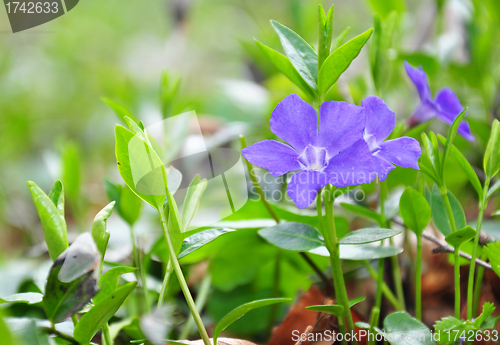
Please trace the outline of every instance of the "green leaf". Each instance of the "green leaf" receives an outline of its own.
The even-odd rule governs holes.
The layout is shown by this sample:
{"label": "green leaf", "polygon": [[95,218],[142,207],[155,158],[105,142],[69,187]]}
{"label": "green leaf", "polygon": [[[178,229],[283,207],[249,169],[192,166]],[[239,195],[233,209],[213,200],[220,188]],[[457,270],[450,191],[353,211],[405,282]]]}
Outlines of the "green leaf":
{"label": "green leaf", "polygon": [[331,51],[334,51],[340,47],[344,42],[346,37],[350,30],[350,26],[348,26],[334,39],[331,47]]}
{"label": "green leaf", "polygon": [[379,16],[375,16],[374,25],[374,32],[370,47],[370,54],[371,70],[374,83],[377,90],[382,90],[388,82],[387,72],[390,66],[390,60],[388,56],[388,52],[392,45],[393,36],[397,17],[397,12],[393,11],[383,22]]}
{"label": "green leaf", "polygon": [[209,229],[197,233],[188,237],[183,241],[182,246],[178,255],[178,260],[184,257],[205,245],[209,243],[221,235],[234,231],[230,229]]}
{"label": "green leaf", "polygon": [[344,236],[339,242],[339,244],[344,245],[348,245],[363,244],[375,242],[383,240],[397,235],[401,233],[401,230],[396,230],[381,228],[365,228],[359,230],[353,231]]}
{"label": "green leaf", "polygon": [[479,330],[488,318],[492,315],[496,308],[495,308],[494,304],[490,302],[487,302],[483,304],[483,306],[482,313],[474,320],[474,324]]}
{"label": "green leaf", "polygon": [[[438,187],[435,184],[431,193],[431,205],[432,217],[435,224],[439,231],[445,236],[447,236],[452,233],[451,224],[450,226],[448,215],[443,198],[439,191]],[[452,193],[448,191],[448,196],[452,210],[453,215],[455,220],[456,228],[459,229],[466,227],[466,220],[464,212],[460,203]]]}
{"label": "green leaf", "polygon": [[[382,258],[390,257],[398,254],[403,252],[403,248],[393,246],[389,246],[373,245],[366,244],[362,245],[339,245],[340,255],[341,259],[358,261],[356,260],[372,260]],[[308,251],[313,254],[329,257],[330,254],[325,246],[322,246]]]}
{"label": "green leaf", "polygon": [[130,118],[136,122],[138,121],[136,117],[134,115],[128,108],[123,105],[108,98],[102,96],[101,101],[103,102],[116,114],[119,119],[121,119],[126,124],[125,117],[129,117]]}
{"label": "green leaf", "polygon": [[[166,195],[164,183],[164,170],[162,162],[157,156],[151,152],[151,147],[142,139],[140,135],[136,135],[122,126],[115,126],[116,150],[116,154],[118,169],[123,179],[130,189],[140,198],[155,208],[163,207],[163,203]],[[131,147],[129,151],[129,143]],[[150,158],[152,161],[152,168]],[[136,177],[134,181],[134,174]]]}
{"label": "green leaf", "polygon": [[386,0],[382,1],[376,0],[368,0],[373,10],[380,16],[384,18],[391,14],[391,12],[395,11],[400,14],[406,12],[406,5],[404,0]]}
{"label": "green leaf", "polygon": [[488,201],[490,197],[496,192],[500,189],[500,180],[499,180],[488,190],[487,195],[487,196]]}
{"label": "green leaf", "polygon": [[[45,241],[47,245],[50,257],[54,261],[68,246],[66,222],[63,215],[59,212],[58,208],[54,203],[34,182],[28,180],[27,185],[30,191],[40,219],[41,220]],[[61,182],[56,182],[57,184]]]}
{"label": "green leaf", "polygon": [[12,333],[4,320],[2,316],[2,312],[0,309],[0,333],[3,337],[0,337],[0,345],[18,345],[18,341],[17,340],[12,334]]}
{"label": "green leaf", "polygon": [[118,288],[119,279],[122,274],[135,272],[138,269],[134,267],[123,266],[119,266],[110,269],[104,274],[100,278],[98,283],[99,291],[93,299],[94,303],[98,303],[114,292]]}
{"label": "green leaf", "polygon": [[[396,312],[387,316],[384,321],[384,326],[386,334],[386,337],[391,345],[433,345],[437,344],[432,340],[431,332],[426,325],[412,317],[407,312]],[[409,334],[413,334],[412,340],[409,340]]]}
{"label": "green leaf", "polygon": [[493,243],[488,243],[483,249],[486,254],[487,255],[493,270],[499,277],[500,275],[500,242],[491,242]]}
{"label": "green leaf", "polygon": [[107,225],[106,227],[107,220],[110,216],[112,212],[115,203],[116,202],[112,201],[99,212],[94,219],[92,226],[92,236],[103,258],[106,251],[110,235],[110,234],[107,230]]}
{"label": "green leaf", "polygon": [[137,282],[131,282],[116,289],[113,293],[108,295],[103,299],[97,303],[85,314],[81,318],[75,328],[74,335],[75,340],[83,344],[88,344],[103,325],[111,319],[132,291],[136,288]]}
{"label": "green leaf", "polygon": [[491,179],[497,174],[500,169],[500,123],[496,118],[493,122],[492,127],[490,138],[488,142],[484,156],[483,164],[487,179]]}
{"label": "green leaf", "polygon": [[60,215],[64,218],[65,210],[64,189],[61,181],[57,180],[54,184],[49,192],[48,196],[52,201],[58,210]]}
{"label": "green leaf", "polygon": [[318,74],[318,56],[314,49],[301,37],[292,30],[281,24],[273,20],[272,19],[271,23],[279,37],[286,54],[290,61],[297,71],[311,88],[315,90],[317,89]]}
{"label": "green leaf", "polygon": [[207,186],[207,180],[205,179],[201,180],[200,176],[196,175],[193,179],[188,188],[186,195],[184,199],[182,211],[182,223],[183,227],[182,232],[187,231],[190,223],[197,213],[202,196]]}
{"label": "green leaf", "polygon": [[383,222],[383,217],[378,213],[372,210],[365,207],[353,204],[345,203],[340,203],[341,206],[345,209],[360,216],[373,221],[379,224],[380,226]]}
{"label": "green leaf", "polygon": [[406,226],[410,229],[415,232],[416,235],[420,237],[423,231],[427,226],[431,219],[431,209],[425,197],[417,191],[411,187],[407,187],[401,196],[399,208],[401,216],[403,219]]}
{"label": "green leaf", "polygon": [[445,237],[446,242],[448,243],[455,248],[458,248],[463,244],[474,238],[476,234],[476,232],[472,227],[468,226],[465,227],[457,231],[452,233]]}
{"label": "green leaf", "polygon": [[[440,172],[439,155],[437,144],[435,146],[433,141],[431,141],[432,137],[432,135],[430,140],[426,133],[422,133],[421,135],[424,148],[431,165],[434,176],[440,178],[441,176]],[[435,181],[438,183],[441,180],[439,178],[439,181]]]}
{"label": "green leaf", "polygon": [[80,147],[74,142],[70,141],[70,142],[65,143],[62,155],[62,182],[65,188],[65,192],[70,202],[74,205],[78,205],[81,201],[81,172],[82,174]]}
{"label": "green leaf", "polygon": [[255,41],[262,51],[271,61],[285,76],[302,90],[308,97],[312,101],[317,98],[316,91],[308,85],[306,81],[300,75],[287,57],[283,55],[269,47],[256,40]]}
{"label": "green leaf", "polygon": [[[476,190],[480,199],[481,199],[483,191],[481,184],[477,175],[472,167],[468,161],[458,149],[453,145],[449,145],[450,152],[469,179],[473,186]],[[442,142],[441,143],[446,145],[447,139],[440,135],[438,135],[438,139]],[[498,186],[500,189],[500,184]]]}
{"label": "green leaf", "polygon": [[320,68],[325,59],[329,56],[332,42],[333,34],[333,25],[334,9],[334,5],[331,6],[327,15],[325,17],[325,12],[322,6],[320,5],[318,6],[319,14],[319,33],[318,56],[318,68]]}
{"label": "green leaf", "polygon": [[326,94],[331,87],[338,79],[343,72],[349,67],[351,63],[359,54],[361,50],[371,36],[373,29],[370,29],[347,42],[334,51],[324,62],[319,72],[318,90],[320,94]]}
{"label": "green leaf", "polygon": [[278,224],[278,225],[264,229],[259,230],[258,234],[270,243],[281,249],[291,251],[307,251],[318,247],[324,245],[324,241],[319,231],[315,228],[309,225],[300,223],[290,222],[288,223]]}
{"label": "green leaf", "polygon": [[244,304],[236,308],[229,313],[220,320],[216,325],[213,332],[213,343],[217,345],[217,339],[221,332],[234,322],[250,311],[254,309],[279,303],[288,302],[292,300],[289,298],[274,298],[270,299],[266,299],[254,301]]}
{"label": "green leaf", "polygon": [[121,190],[120,196],[119,211],[120,216],[131,226],[133,226],[139,218],[141,214],[142,206],[142,201],[126,184]]}
{"label": "green leaf", "polygon": [[444,171],[445,165],[445,161],[453,145],[453,142],[456,136],[458,129],[458,128],[462,121],[468,110],[468,107],[465,107],[462,111],[454,120],[450,128],[448,136],[448,140],[446,142],[442,160],[441,172],[443,173]]}
{"label": "green leaf", "polygon": [[43,299],[43,304],[47,318],[53,323],[57,323],[78,312],[83,306],[87,304],[96,293],[97,278],[96,274],[100,265],[100,255],[94,243],[90,234],[84,233],[77,238],[74,243],[55,260],[50,270],[45,289],[45,295]]}
{"label": "green leaf", "polygon": [[1,298],[0,299],[0,304],[7,303],[20,303],[33,304],[40,303],[43,299],[43,295],[39,293],[29,292],[25,293],[20,293]]}
{"label": "green leaf", "polygon": [[[344,309],[343,306],[339,305],[316,305],[312,306],[307,306],[306,309],[318,312],[332,314],[337,316],[338,317],[343,317],[344,313]],[[365,300],[367,298],[364,296],[363,296],[350,300],[349,301],[349,305],[351,308],[355,305]]]}

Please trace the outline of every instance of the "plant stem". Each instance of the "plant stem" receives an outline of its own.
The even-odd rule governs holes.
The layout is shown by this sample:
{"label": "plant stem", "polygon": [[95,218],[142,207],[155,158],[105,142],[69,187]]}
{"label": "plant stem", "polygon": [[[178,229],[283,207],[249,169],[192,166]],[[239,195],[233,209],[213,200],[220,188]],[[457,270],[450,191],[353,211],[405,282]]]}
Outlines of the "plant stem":
{"label": "plant stem", "polygon": [[57,336],[58,337],[67,341],[72,344],[79,345],[80,345],[74,338],[68,335],[57,330],[53,327],[40,327],[41,330],[48,334],[52,334]]}
{"label": "plant stem", "polygon": [[75,327],[78,323],[80,321],[78,320],[78,316],[75,314],[74,313],[71,317],[72,321]]}
{"label": "plant stem", "polygon": [[[479,304],[480,300],[482,283],[484,275],[485,267],[479,265],[476,276],[474,293],[473,300],[473,315],[478,315],[479,309]],[[487,258],[486,254],[481,255],[481,260],[485,261]]]}
{"label": "plant stem", "polygon": [[[202,281],[199,288],[195,303],[198,310],[202,310],[207,300],[210,291],[211,277],[208,273]],[[189,317],[189,318],[181,332],[179,336],[180,339],[187,339],[191,333],[192,328],[194,325],[194,321],[193,317]]]}
{"label": "plant stem", "polygon": [[[455,296],[455,317],[460,319],[460,306],[461,302],[460,283],[460,266],[459,249],[455,247],[454,254],[454,274]],[[446,188],[440,188],[450,223],[452,233],[457,231],[452,208],[448,197],[448,193]]]}
{"label": "plant stem", "polygon": [[211,345],[208,335],[204,326],[193,299],[188,286],[182,272],[181,268],[177,259],[167,226],[167,221],[163,207],[158,207],[159,214],[161,219],[163,232],[166,240],[171,261],[179,283],[181,290],[182,290],[189,308],[204,344],[207,345]]}
{"label": "plant stem", "polygon": [[[474,284],[475,268],[480,236],[483,219],[485,210],[488,202],[487,193],[489,188],[490,180],[486,178],[484,185],[482,196],[479,207],[479,212],[476,229],[476,235],[474,241],[474,245],[471,258],[471,262],[469,272],[468,286],[467,297],[467,317],[470,321],[473,317],[473,310]],[[480,285],[478,288],[480,289]]]}
{"label": "plant stem", "polygon": [[108,322],[107,324],[106,322],[102,328],[102,343],[106,345],[113,345],[113,342],[110,335],[110,332]]}
{"label": "plant stem", "polygon": [[165,272],[164,281],[163,279],[162,286],[160,292],[160,293],[157,306],[158,308],[162,306],[164,302],[166,297],[166,293],[168,286],[169,281],[173,271],[173,267],[172,262],[173,261],[169,260],[166,267]]}
{"label": "plant stem", "polygon": [[132,246],[133,252],[132,250],[134,266],[139,270],[135,272],[137,281],[141,283],[142,296],[137,298],[137,304],[139,315],[142,315],[144,311],[145,306],[147,312],[149,310],[148,306],[149,306],[146,295],[147,294],[146,289],[146,285],[145,278],[139,255],[139,252],[136,243],[135,232],[133,226],[130,226],[130,231]]}
{"label": "plant stem", "polygon": [[[378,326],[378,322],[380,314],[380,310],[376,305],[372,310],[370,320],[370,332],[371,332]],[[368,345],[375,345],[376,343],[376,336],[375,338],[376,333],[374,331],[373,337],[369,337],[369,340]]]}
{"label": "plant stem", "polygon": [[[399,303],[398,299],[396,297],[389,288],[385,282],[382,285],[382,291],[385,296],[387,299],[394,307],[397,311],[403,311],[404,309]],[[369,273],[373,280],[378,281],[379,277],[378,273],[376,272],[367,260],[363,260],[362,263]]]}
{"label": "plant stem", "polygon": [[[332,269],[332,273],[337,301],[341,305],[344,307],[344,311],[347,327],[347,332],[355,332],[354,324],[350,308],[341,265],[340,257],[339,244],[337,238],[334,215],[333,211],[334,201],[332,190],[329,186],[328,188],[328,192],[324,199],[327,219],[330,231],[325,231],[325,241],[330,254],[330,258]],[[357,341],[353,338],[352,344],[357,345]]]}
{"label": "plant stem", "polygon": [[421,277],[422,273],[422,237],[417,235],[417,245],[416,262],[415,285],[415,313],[417,320],[422,321],[422,293],[421,289],[422,279]]}

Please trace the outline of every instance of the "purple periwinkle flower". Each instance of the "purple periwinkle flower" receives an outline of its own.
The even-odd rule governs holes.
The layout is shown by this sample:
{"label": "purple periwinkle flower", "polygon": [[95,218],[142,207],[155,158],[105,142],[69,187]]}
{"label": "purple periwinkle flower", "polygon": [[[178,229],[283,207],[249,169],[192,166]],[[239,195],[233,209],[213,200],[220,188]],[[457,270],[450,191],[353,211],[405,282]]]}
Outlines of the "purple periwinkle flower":
{"label": "purple periwinkle flower", "polygon": [[[464,108],[455,93],[450,88],[442,88],[433,100],[426,74],[421,67],[417,68],[412,67],[408,62],[405,62],[406,72],[416,87],[420,98],[420,103],[409,120],[418,123],[425,122],[436,117],[450,126],[456,117],[461,113]],[[467,121],[463,120],[459,126],[458,133],[470,142],[475,139],[471,133],[469,125]]]}
{"label": "purple periwinkle flower", "polygon": [[389,108],[382,99],[375,96],[370,96],[362,101],[362,106],[365,110],[366,123],[365,126],[364,137],[375,160],[376,169],[378,176],[381,181],[385,180],[389,172],[395,168],[394,164],[399,166],[408,168],[419,169],[418,160],[421,154],[420,146],[417,140],[409,137],[403,137],[391,140],[384,141],[391,133],[395,126],[395,114]]}
{"label": "purple periwinkle flower", "polygon": [[253,164],[268,170],[271,175],[278,176],[294,171],[299,171],[292,176],[287,188],[287,193],[299,208],[305,208],[315,200],[318,190],[328,184],[340,187],[371,183],[379,173],[384,179],[390,170],[394,168],[390,162],[403,166],[418,168],[417,162],[420,152],[417,142],[409,138],[403,138],[382,142],[394,129],[394,115],[378,97],[367,98],[364,102],[368,108],[338,101],[323,102],[319,111],[319,120],[315,109],[294,93],[280,102],[274,110],[270,120],[271,130],[274,134],[288,143],[289,145],[273,140],[265,140],[254,144],[244,149],[242,153],[247,160]]}

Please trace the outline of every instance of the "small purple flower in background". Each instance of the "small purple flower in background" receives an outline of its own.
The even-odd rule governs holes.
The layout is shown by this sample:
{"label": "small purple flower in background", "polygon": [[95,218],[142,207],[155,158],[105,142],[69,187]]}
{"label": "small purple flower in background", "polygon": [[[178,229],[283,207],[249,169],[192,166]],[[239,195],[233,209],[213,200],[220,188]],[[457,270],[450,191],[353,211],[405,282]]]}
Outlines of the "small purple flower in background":
{"label": "small purple flower in background", "polygon": [[363,137],[365,125],[365,108],[344,102],[332,101],[322,103],[319,112],[319,125],[316,110],[296,94],[291,94],[280,102],[274,110],[270,120],[271,130],[274,134],[288,143],[289,145],[273,140],[265,140],[254,144],[242,150],[243,155],[250,163],[269,170],[270,175],[279,176],[291,171],[296,171],[287,187],[287,192],[298,208],[306,208],[315,200],[318,190],[329,183],[337,187],[343,187],[368,183],[374,180],[376,176],[376,165],[368,145]]}
{"label": "small purple flower in background", "polygon": [[[421,67],[417,68],[412,67],[408,62],[405,62],[406,72],[416,87],[418,91],[420,99],[420,103],[414,112],[410,120],[420,123],[425,122],[435,117],[437,117],[450,126],[456,117],[460,114],[463,108],[458,98],[452,90],[448,88],[444,88],[440,90],[433,101],[426,74]],[[469,125],[467,121],[463,120],[458,129],[459,134],[469,141],[473,141],[475,138],[471,133]]]}
{"label": "small purple flower in background", "polygon": [[382,99],[375,96],[370,96],[362,101],[362,107],[365,108],[366,122],[364,134],[364,138],[368,145],[372,154],[375,158],[375,162],[378,176],[381,181],[385,180],[389,172],[395,168],[394,164],[399,166],[408,168],[419,169],[418,160],[421,154],[420,144],[415,139],[408,137],[403,137],[391,140],[384,141],[391,133],[395,126],[395,114],[389,108]]}

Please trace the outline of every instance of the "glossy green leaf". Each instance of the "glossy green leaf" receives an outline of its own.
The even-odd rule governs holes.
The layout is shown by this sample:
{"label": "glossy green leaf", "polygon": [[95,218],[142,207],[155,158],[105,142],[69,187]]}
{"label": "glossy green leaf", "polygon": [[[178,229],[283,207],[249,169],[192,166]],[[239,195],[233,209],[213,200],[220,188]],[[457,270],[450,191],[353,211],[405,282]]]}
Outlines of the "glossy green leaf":
{"label": "glossy green leaf", "polygon": [[324,245],[324,241],[319,231],[315,228],[309,225],[300,223],[291,222],[287,223],[284,223],[264,229],[259,230],[258,234],[270,243],[281,249],[291,251],[307,251],[318,247]]}
{"label": "glossy green leaf", "polygon": [[137,119],[134,115],[128,108],[121,104],[108,98],[102,97],[101,100],[103,102],[116,114],[118,118],[122,120],[126,124],[125,117],[128,117],[132,119],[137,123]]}
{"label": "glossy green leaf", "polygon": [[447,157],[450,152],[453,145],[453,142],[457,134],[458,128],[466,114],[468,110],[466,106],[462,111],[454,120],[451,126],[448,134],[448,138],[446,142],[442,160],[442,163],[441,170],[443,174],[445,167],[445,161]]}
{"label": "glossy green leaf", "polygon": [[370,29],[347,42],[334,51],[324,62],[319,72],[318,90],[320,94],[326,94],[331,87],[338,79],[343,72],[349,67],[351,63],[359,54],[361,50],[371,36],[373,29]]}
{"label": "glossy green leaf", "polygon": [[142,201],[126,184],[121,190],[119,207],[119,213],[122,218],[131,226],[135,224],[140,217],[142,209]]}
{"label": "glossy green leaf", "polygon": [[440,168],[438,150],[437,146],[436,144],[436,148],[433,143],[426,133],[422,133],[421,135],[424,148],[428,158],[431,164],[432,170],[435,177],[439,178],[438,183],[440,180],[441,175],[440,172]]}
{"label": "glossy green leaf", "polygon": [[[27,185],[30,191],[40,219],[41,220],[45,241],[47,245],[50,256],[53,261],[68,247],[67,232],[66,223],[63,215],[59,211],[58,207],[53,202],[34,182],[28,180]],[[61,182],[56,182],[57,184]]]}
{"label": "glossy green leaf", "polygon": [[[364,244],[359,245],[339,245],[340,253],[340,258],[347,260],[370,260],[389,257],[400,254],[403,250],[403,248],[392,246],[387,246]],[[328,257],[330,256],[329,252],[325,246],[320,247],[316,248],[309,251],[310,253]]]}
{"label": "glossy green leaf", "polygon": [[428,225],[431,219],[431,209],[425,197],[417,191],[411,187],[407,187],[401,196],[399,208],[401,217],[402,217],[406,226],[413,231],[414,231],[416,235],[420,237],[422,235],[423,231]]}
{"label": "glossy green leaf", "polygon": [[207,180],[203,179],[203,181],[198,174],[193,179],[188,188],[186,195],[184,199],[182,211],[182,233],[188,230],[189,225],[197,213],[202,196],[207,186]]}
{"label": "glossy green leaf", "polygon": [[110,269],[100,277],[98,285],[99,291],[93,299],[94,303],[98,303],[114,292],[118,288],[119,279],[122,274],[135,272],[138,269],[134,267],[123,266],[119,266]]}
{"label": "glossy green leaf", "polygon": [[290,61],[297,71],[311,88],[315,90],[317,89],[318,74],[318,56],[316,52],[305,40],[292,30],[281,24],[273,20],[272,19],[271,23],[279,37],[286,54]]}
{"label": "glossy green leaf", "polygon": [[[435,341],[433,341],[431,332],[426,325],[412,317],[407,312],[396,312],[387,316],[384,320],[384,327],[388,337],[386,337],[391,345],[436,345]],[[412,338],[414,339],[410,341],[408,335],[410,334],[419,335]]]}
{"label": "glossy green leaf", "polygon": [[484,248],[483,246],[483,250],[486,254],[487,255],[493,270],[499,277],[500,275],[500,242],[491,242],[493,243],[488,243]]}
{"label": "glossy green leaf", "polygon": [[110,216],[113,210],[116,201],[112,201],[99,212],[94,219],[92,226],[92,236],[97,247],[103,258],[107,247],[110,235],[109,231],[107,231],[107,225],[106,227],[107,220]]}
{"label": "glossy green leaf", "polygon": [[497,174],[500,169],[500,125],[499,121],[495,119],[493,122],[491,132],[490,138],[488,142],[484,156],[484,159],[483,163],[485,172],[488,179],[492,178]]}
{"label": "glossy green leaf", "polygon": [[[116,150],[116,155],[119,172],[127,185],[136,195],[155,208],[163,207],[166,193],[165,191],[162,172],[163,166],[158,157],[150,151],[151,147],[137,135],[122,126],[115,126]],[[136,176],[137,184],[134,180],[134,176],[132,170],[132,164],[134,167]],[[132,152],[129,149],[129,145],[133,139],[134,141],[131,146]],[[154,162],[152,170],[150,159]]]}
{"label": "glossy green leaf", "polygon": [[[447,236],[452,233],[451,224],[450,226],[448,215],[443,198],[439,191],[438,187],[435,184],[431,193],[431,205],[432,217],[435,224],[439,231],[445,236]],[[452,193],[448,191],[448,196],[452,210],[455,221],[456,228],[459,229],[466,227],[466,220],[464,212],[460,203]]]}
{"label": "glossy green leaf", "polygon": [[62,182],[58,179],[51,188],[49,192],[48,196],[52,201],[58,210],[60,215],[64,218],[65,211],[65,207],[64,190]]}
{"label": "glossy green leaf", "polygon": [[257,308],[268,306],[274,304],[292,301],[288,298],[273,298],[271,299],[266,299],[254,301],[244,304],[236,308],[229,313],[220,320],[216,325],[213,332],[213,343],[217,345],[217,339],[221,332],[234,322],[250,311]]}
{"label": "glossy green leaf", "polygon": [[455,248],[459,248],[462,244],[467,242],[474,238],[476,234],[476,232],[472,227],[468,226],[465,227],[452,233],[445,237],[446,242],[448,243]]}
{"label": "glossy green leaf", "polygon": [[183,241],[182,246],[178,255],[178,260],[184,257],[205,245],[209,243],[221,235],[222,235],[235,230],[227,229],[209,229],[197,233],[188,237]]}
{"label": "glossy green leaf", "polygon": [[353,204],[345,203],[341,203],[341,206],[345,209],[355,214],[365,218],[373,221],[380,225],[383,221],[383,217],[378,213],[368,208],[361,206]]}
{"label": "glossy green leaf", "polygon": [[296,85],[308,96],[311,101],[317,99],[316,91],[310,86],[306,82],[297,71],[288,58],[285,56],[267,46],[256,40],[257,44],[262,51],[281,72],[291,81]]}
{"label": "glossy green leaf", "polygon": [[109,321],[115,314],[131,292],[135,289],[137,282],[132,282],[119,287],[113,292],[97,303],[85,314],[81,318],[75,328],[74,333],[74,339],[83,344],[88,344],[103,325]]}
{"label": "glossy green leaf", "polygon": [[[451,154],[455,159],[461,168],[467,176],[478,194],[479,198],[481,198],[483,192],[481,183],[477,175],[472,167],[468,161],[458,149],[454,145],[450,145],[449,148]],[[441,143],[446,145],[447,139],[440,135],[438,135],[438,139],[442,142]],[[500,183],[498,186],[500,187]]]}
{"label": "glossy green leaf", "polygon": [[96,274],[100,265],[100,254],[94,244],[92,248],[93,241],[91,235],[86,233],[79,236],[72,245],[57,258],[53,264],[48,277],[45,289],[45,295],[43,299],[43,304],[47,318],[55,324],[76,313],[91,300],[97,292],[97,279]]}
{"label": "glossy green leaf", "polygon": [[353,231],[344,236],[339,242],[339,244],[344,245],[350,245],[363,244],[375,242],[383,240],[397,235],[401,233],[401,230],[396,230],[381,228],[366,228]]}
{"label": "glossy green leaf", "polygon": [[0,299],[0,304],[7,303],[19,303],[34,304],[42,302],[43,298],[43,295],[39,293],[29,292],[25,293],[19,293],[1,298]]}

